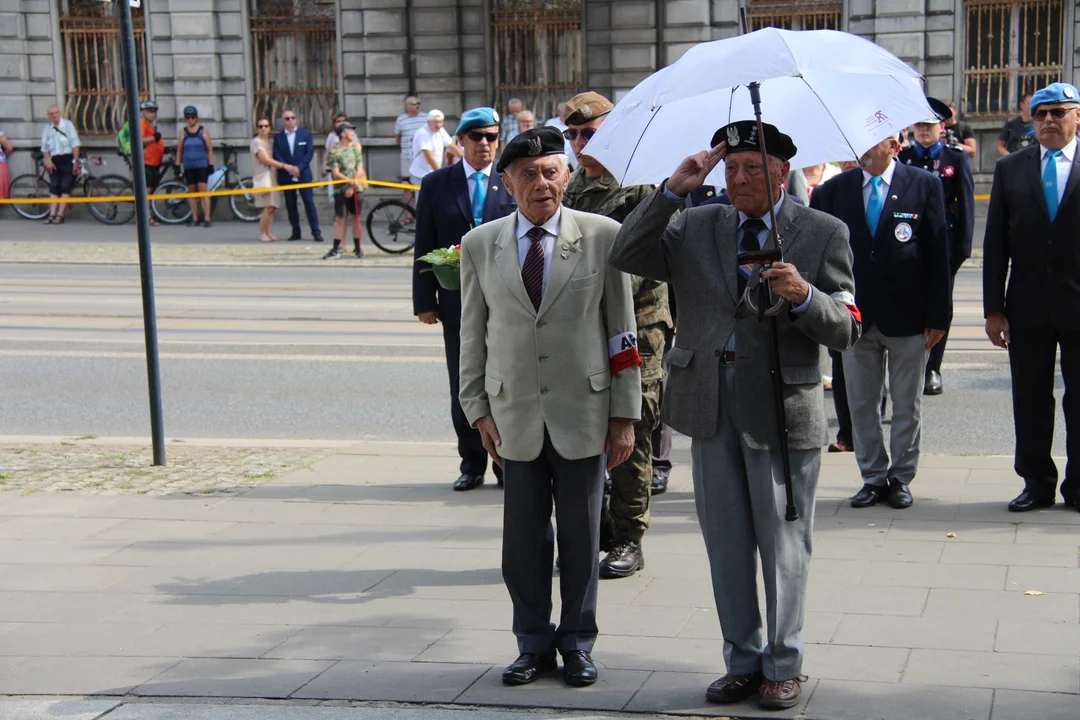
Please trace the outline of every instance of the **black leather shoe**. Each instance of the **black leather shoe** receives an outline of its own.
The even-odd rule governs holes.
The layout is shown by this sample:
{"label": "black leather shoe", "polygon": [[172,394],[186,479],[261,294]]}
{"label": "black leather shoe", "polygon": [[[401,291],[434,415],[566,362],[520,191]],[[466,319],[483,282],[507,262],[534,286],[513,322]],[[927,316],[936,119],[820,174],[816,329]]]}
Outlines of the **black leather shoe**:
{"label": "black leather shoe", "polygon": [[483,484],[484,480],[483,475],[462,474],[453,485],[453,489],[456,491],[466,491],[474,489]]}
{"label": "black leather shoe", "polygon": [[913,498],[908,487],[897,480],[890,479],[888,493],[888,504],[895,509],[905,509],[910,507],[913,503]]}
{"label": "black leather shoe", "polygon": [[1052,507],[1055,503],[1055,499],[1053,496],[1047,497],[1027,489],[1022,492],[1007,505],[1010,512],[1025,512],[1041,508]]}
{"label": "black leather shoe", "polygon": [[650,493],[653,496],[662,494],[666,492],[668,485],[668,477],[662,474],[654,473],[651,478]]}
{"label": "black leather shoe", "polygon": [[563,661],[563,678],[567,685],[578,687],[583,687],[594,684],[599,676],[589,653],[582,651],[571,651],[562,653]]}
{"label": "black leather shoe", "polygon": [[556,655],[553,653],[541,655],[526,653],[521,654],[513,663],[504,669],[502,676],[503,684],[515,686],[528,684],[534,682],[540,674],[554,671],[557,667]]}
{"label": "black leather shoe", "polygon": [[293,232],[287,239],[287,241],[298,241],[302,239],[300,234],[295,232]]}
{"label": "black leather shoe", "polygon": [[864,508],[871,507],[877,504],[887,492],[887,487],[865,484],[861,490],[852,498],[850,503],[852,508]]}
{"label": "black leather shoe", "polygon": [[940,373],[934,370],[930,370],[926,375],[924,385],[923,394],[927,396],[938,395],[943,393],[942,379]]}
{"label": "black leather shoe", "polygon": [[324,237],[320,234],[314,234],[313,237],[314,242],[324,242]]}
{"label": "black leather shoe", "polygon": [[629,577],[638,571],[644,568],[644,558],[640,542],[626,541],[615,546],[599,564],[599,578],[612,579]]}

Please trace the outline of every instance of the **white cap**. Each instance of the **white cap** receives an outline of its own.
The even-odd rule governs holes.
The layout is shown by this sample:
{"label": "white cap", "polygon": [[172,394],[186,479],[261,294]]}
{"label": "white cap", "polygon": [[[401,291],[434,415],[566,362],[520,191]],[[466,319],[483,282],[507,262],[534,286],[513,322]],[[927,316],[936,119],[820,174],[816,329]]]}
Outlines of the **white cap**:
{"label": "white cap", "polygon": [[445,118],[443,112],[437,109],[432,109],[427,112],[427,118],[430,120],[444,120]]}

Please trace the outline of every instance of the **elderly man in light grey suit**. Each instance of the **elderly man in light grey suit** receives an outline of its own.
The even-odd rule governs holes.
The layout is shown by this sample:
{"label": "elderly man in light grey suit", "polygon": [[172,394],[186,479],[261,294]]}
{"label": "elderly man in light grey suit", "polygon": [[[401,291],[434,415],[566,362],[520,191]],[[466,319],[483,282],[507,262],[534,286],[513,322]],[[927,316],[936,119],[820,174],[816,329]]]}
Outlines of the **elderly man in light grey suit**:
{"label": "elderly man in light grey suit", "polygon": [[[597,635],[596,612],[600,518],[605,460],[609,468],[626,461],[634,442],[633,422],[640,416],[640,363],[629,277],[609,266],[610,248],[620,225],[604,217],[560,206],[570,176],[562,136],[556,128],[546,127],[524,131],[508,143],[497,169],[518,205],[517,213],[476,228],[463,238],[461,258],[462,311],[459,398],[466,417],[480,432],[485,447],[504,472],[503,576],[514,606],[513,625],[521,656],[503,672],[504,684],[523,685],[556,668],[556,649],[563,655],[563,680],[571,686],[591,685],[598,677],[590,655]],[[562,610],[559,626],[550,623],[554,543],[551,520],[553,502],[557,519]]]}
{"label": "elderly man in light grey suit", "polygon": [[[730,704],[758,695],[763,709],[784,709],[798,704],[804,677],[802,631],[816,488],[827,428],[819,363],[821,345],[844,351],[860,336],[860,322],[853,295],[852,256],[844,224],[792,201],[780,187],[796,149],[789,138],[770,125],[764,125],[768,162],[763,162],[754,122],[736,122],[717,131],[710,151],[686,158],[669,179],[626,219],[614,246],[612,264],[623,271],[672,283],[679,296],[679,324],[672,352],[663,420],[692,439],[692,469],[698,517],[708,551],[728,673],[709,686],[707,699]],[[769,356],[769,325],[746,308],[741,298],[749,273],[737,264],[737,251],[759,250],[769,238],[770,204],[774,209],[785,258],[760,275],[787,304],[777,323],[795,503],[800,519],[785,522],[785,490]],[[668,226],[670,216],[723,158],[731,207],[716,204],[689,209]],[[757,553],[762,565],[768,618],[767,645],[764,641],[756,587]],[[772,182],[773,198],[766,192],[766,172]]]}

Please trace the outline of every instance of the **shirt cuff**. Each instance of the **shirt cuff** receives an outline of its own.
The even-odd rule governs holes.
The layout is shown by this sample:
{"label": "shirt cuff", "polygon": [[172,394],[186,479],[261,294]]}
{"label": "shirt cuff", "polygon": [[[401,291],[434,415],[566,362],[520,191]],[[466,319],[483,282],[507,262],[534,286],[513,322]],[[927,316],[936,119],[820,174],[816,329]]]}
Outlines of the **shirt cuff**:
{"label": "shirt cuff", "polygon": [[685,199],[685,197],[681,197],[668,190],[667,186],[667,182],[665,178],[665,181],[661,184],[660,188],[663,195],[672,200],[678,202],[683,202]]}
{"label": "shirt cuff", "polygon": [[798,314],[801,314],[805,312],[809,309],[813,295],[813,286],[809,284],[807,297],[805,301],[799,305],[791,308],[791,312]]}

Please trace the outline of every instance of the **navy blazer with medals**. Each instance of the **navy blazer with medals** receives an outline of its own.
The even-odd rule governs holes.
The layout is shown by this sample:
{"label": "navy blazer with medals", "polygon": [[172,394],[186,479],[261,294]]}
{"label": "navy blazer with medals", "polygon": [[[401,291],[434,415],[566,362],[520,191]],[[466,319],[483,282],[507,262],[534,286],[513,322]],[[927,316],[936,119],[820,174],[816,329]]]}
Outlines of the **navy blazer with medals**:
{"label": "navy blazer with medals", "polygon": [[[417,259],[437,248],[447,248],[460,244],[464,235],[474,228],[474,222],[464,163],[460,162],[430,173],[422,179],[416,221],[416,239],[414,250],[413,291],[414,314],[425,312],[438,312],[442,323],[460,324],[461,306],[460,292],[446,290],[439,285],[432,272],[420,272],[431,266]],[[516,212],[516,202],[504,186],[502,176],[492,168],[488,181],[483,217],[484,224]]]}
{"label": "navy blazer with medals", "polygon": [[[300,176],[294,182],[305,183],[312,182],[312,174],[310,166],[315,151],[313,139],[310,131],[304,128],[297,128],[294,141],[294,148],[290,151],[287,135],[284,129],[275,136],[273,144],[273,158],[288,165],[293,165],[299,168],[301,172]],[[277,170],[279,184],[287,186],[295,180],[284,170]]]}
{"label": "navy blazer with medals", "polygon": [[1054,221],[1050,220],[1042,185],[1042,146],[1037,143],[1000,159],[995,168],[984,241],[983,291],[984,313],[1004,313],[1012,327],[1028,329],[1046,327],[1061,329],[1080,329],[1080,225],[1080,144],[1075,153],[1067,182]]}
{"label": "navy blazer with medals", "polygon": [[861,312],[864,330],[876,326],[887,338],[921,334],[927,328],[943,330],[948,327],[950,296],[949,240],[944,208],[942,185],[938,178],[925,170],[896,163],[876,233],[871,238],[863,197],[863,172],[859,167],[846,171],[814,189],[810,207],[826,212],[843,221],[848,226],[854,258],[855,300]]}

